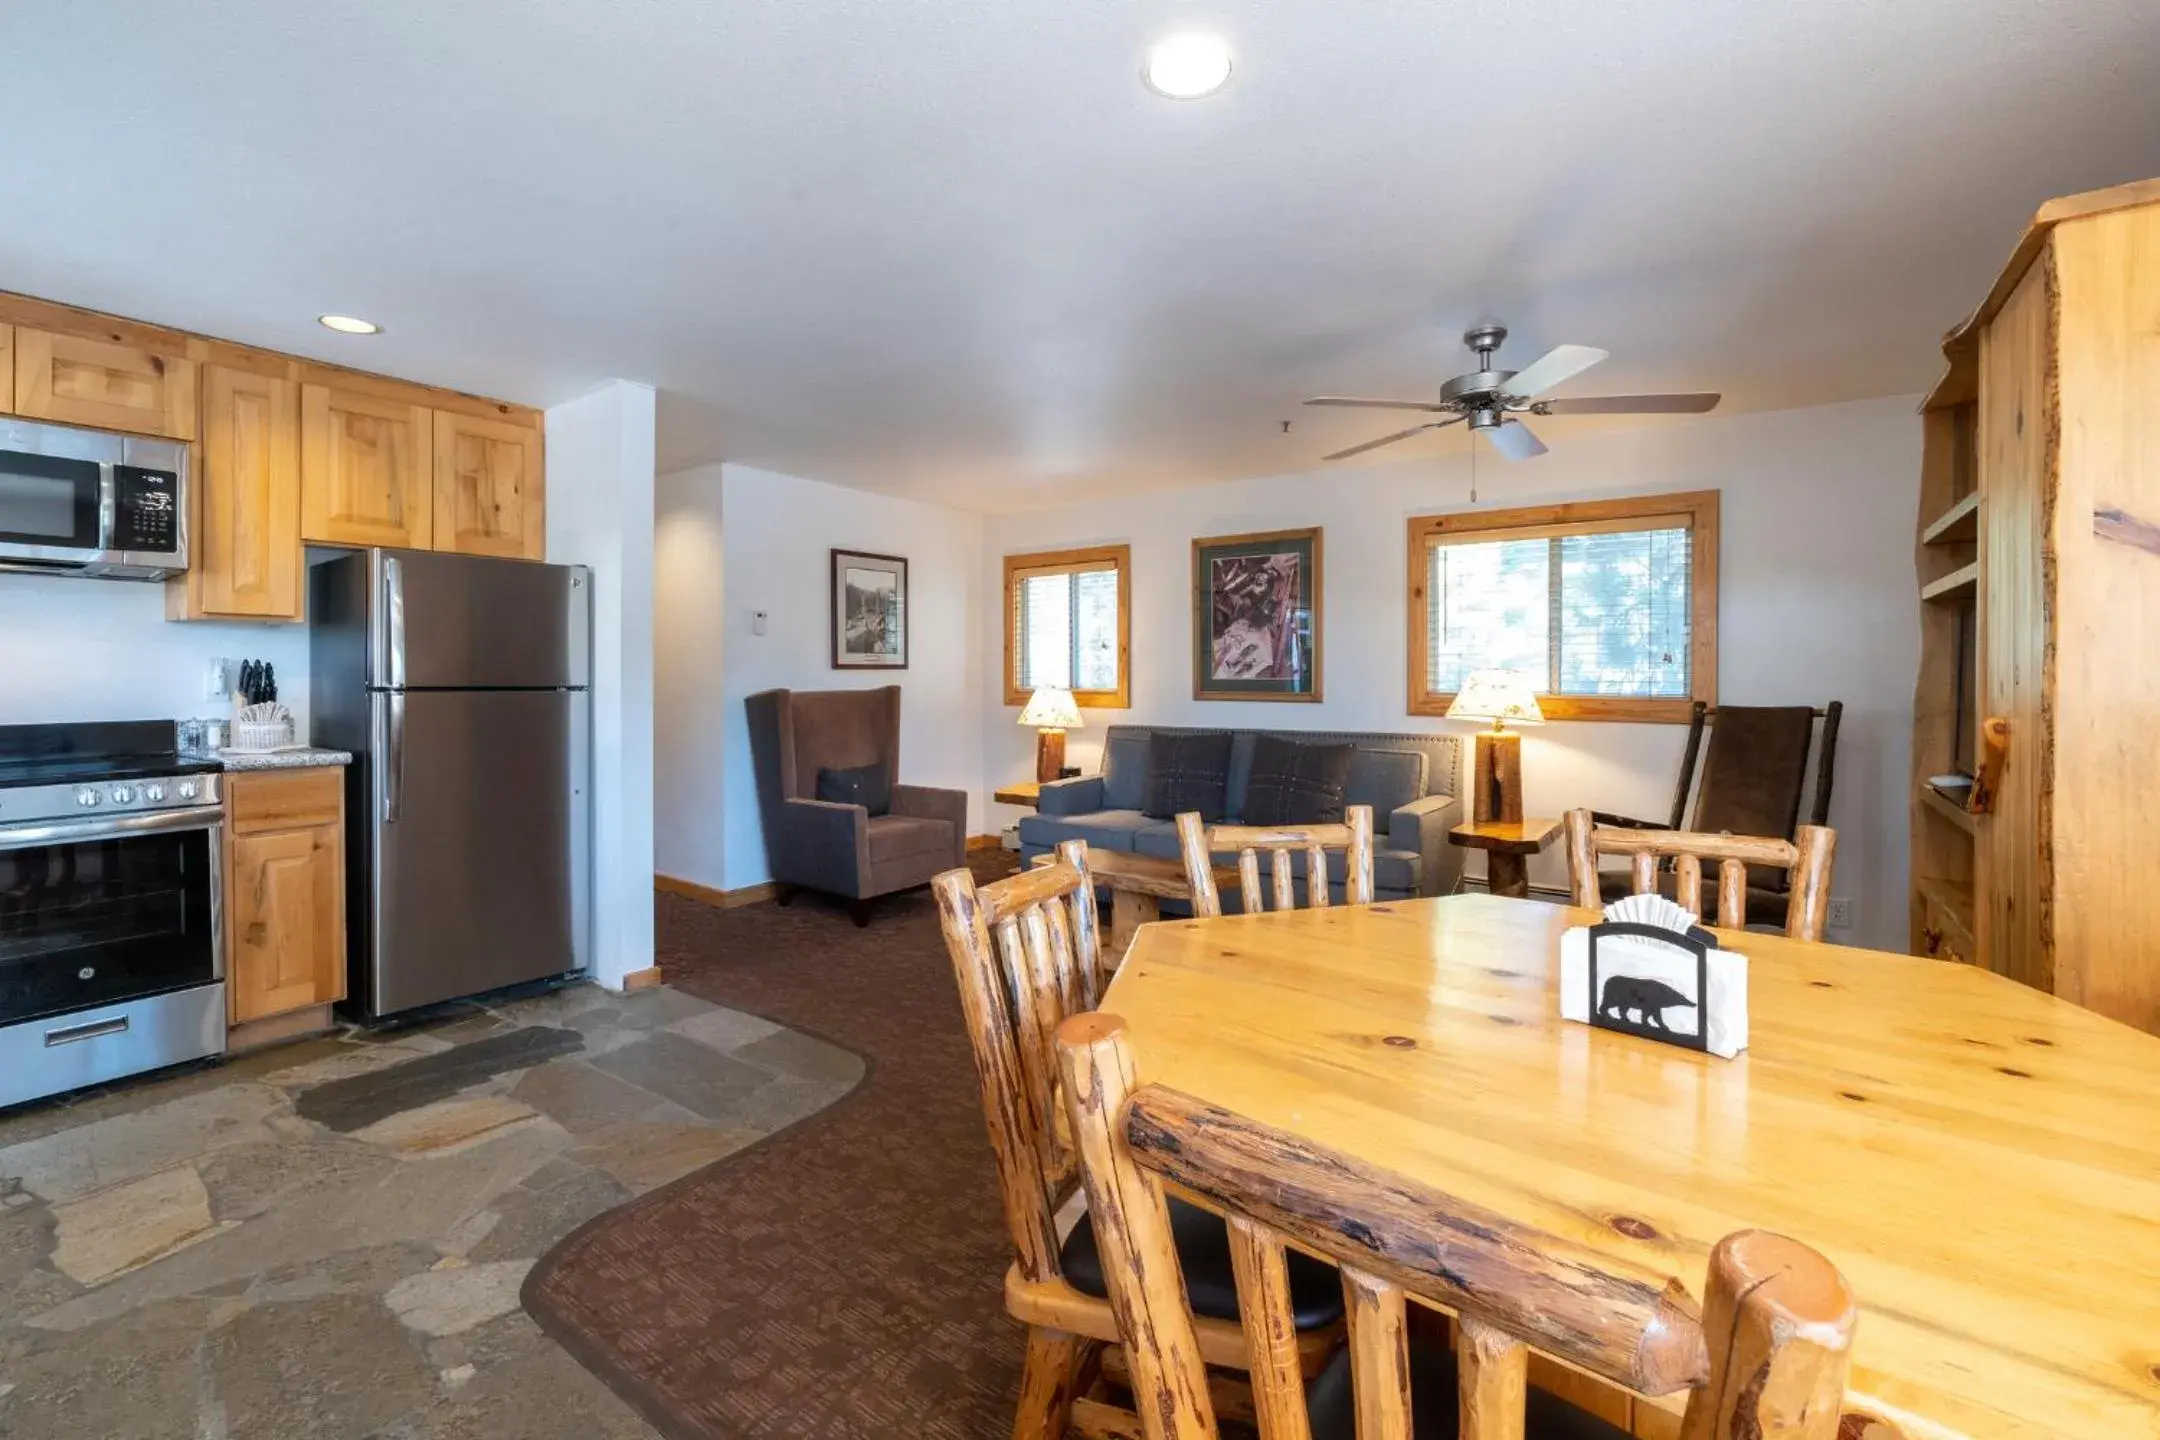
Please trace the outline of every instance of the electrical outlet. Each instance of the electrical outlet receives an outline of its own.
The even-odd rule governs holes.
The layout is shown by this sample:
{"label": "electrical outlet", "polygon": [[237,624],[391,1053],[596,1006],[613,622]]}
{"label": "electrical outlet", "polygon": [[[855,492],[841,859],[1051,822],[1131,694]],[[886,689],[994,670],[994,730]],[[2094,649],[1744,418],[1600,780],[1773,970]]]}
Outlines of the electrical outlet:
{"label": "electrical outlet", "polygon": [[1844,898],[1831,898],[1828,908],[1827,924],[1828,928],[1847,929],[1852,926],[1851,900]]}
{"label": "electrical outlet", "polygon": [[220,658],[210,660],[205,679],[205,699],[218,700],[229,698],[232,693],[230,661]]}
{"label": "electrical outlet", "polygon": [[768,612],[761,609],[753,611],[752,620],[752,635],[762,636],[768,633]]}

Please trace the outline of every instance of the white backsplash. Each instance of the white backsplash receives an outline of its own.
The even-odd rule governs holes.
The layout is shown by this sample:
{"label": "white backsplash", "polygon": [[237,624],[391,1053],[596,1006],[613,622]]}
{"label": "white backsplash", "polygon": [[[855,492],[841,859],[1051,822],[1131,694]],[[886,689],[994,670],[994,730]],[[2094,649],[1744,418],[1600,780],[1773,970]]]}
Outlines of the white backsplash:
{"label": "white backsplash", "polygon": [[308,632],[302,624],[176,623],[164,619],[164,586],[154,583],[72,579],[0,573],[0,724],[205,717],[228,714],[230,703],[206,699],[204,684],[212,658],[238,660],[268,660],[275,668],[281,699],[294,713],[300,738],[307,738]]}

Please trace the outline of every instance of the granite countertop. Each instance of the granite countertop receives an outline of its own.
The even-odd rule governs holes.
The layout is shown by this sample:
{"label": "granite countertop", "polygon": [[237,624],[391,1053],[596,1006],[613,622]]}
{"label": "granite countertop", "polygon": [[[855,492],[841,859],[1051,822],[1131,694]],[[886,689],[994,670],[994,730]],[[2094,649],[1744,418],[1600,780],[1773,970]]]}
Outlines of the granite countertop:
{"label": "granite countertop", "polygon": [[342,766],[350,764],[353,758],[350,752],[309,747],[301,747],[261,753],[236,752],[229,750],[218,752],[217,757],[227,772]]}

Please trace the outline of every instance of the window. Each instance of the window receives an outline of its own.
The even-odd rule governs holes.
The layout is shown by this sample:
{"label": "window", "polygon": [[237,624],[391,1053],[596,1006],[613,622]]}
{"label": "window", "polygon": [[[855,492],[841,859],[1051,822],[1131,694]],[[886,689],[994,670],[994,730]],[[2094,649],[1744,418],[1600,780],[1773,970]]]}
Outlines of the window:
{"label": "window", "polygon": [[1718,493],[1694,493],[1416,518],[1409,522],[1409,711],[1443,715],[1467,673],[1501,667],[1530,675],[1544,713],[1551,718],[1685,722],[1696,699],[1715,704]]}
{"label": "window", "polygon": [[1129,546],[1110,546],[1090,549],[1006,556],[1004,560],[1006,704],[1023,705],[1036,687],[1053,686],[1071,689],[1081,707],[1129,708],[1128,673],[1130,613]]}

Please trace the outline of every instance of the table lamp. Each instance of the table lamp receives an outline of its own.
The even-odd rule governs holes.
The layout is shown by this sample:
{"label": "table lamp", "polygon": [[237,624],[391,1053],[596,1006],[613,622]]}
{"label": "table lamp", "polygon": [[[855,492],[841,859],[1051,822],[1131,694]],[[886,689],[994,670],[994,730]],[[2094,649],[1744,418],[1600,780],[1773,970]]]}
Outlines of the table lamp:
{"label": "table lamp", "polygon": [[1491,720],[1492,726],[1475,737],[1472,821],[1479,824],[1494,821],[1518,823],[1523,819],[1520,767],[1520,736],[1505,729],[1506,723],[1543,724],[1543,717],[1528,678],[1516,670],[1477,670],[1467,676],[1445,715],[1449,720]]}
{"label": "table lamp", "polygon": [[1020,725],[1038,727],[1037,778],[1039,783],[1049,783],[1060,778],[1064,767],[1066,730],[1080,727],[1085,723],[1073,695],[1068,689],[1044,686],[1034,690],[1018,721]]}

